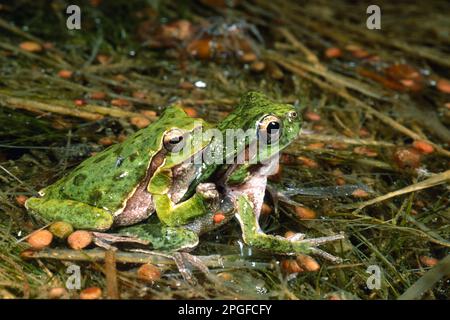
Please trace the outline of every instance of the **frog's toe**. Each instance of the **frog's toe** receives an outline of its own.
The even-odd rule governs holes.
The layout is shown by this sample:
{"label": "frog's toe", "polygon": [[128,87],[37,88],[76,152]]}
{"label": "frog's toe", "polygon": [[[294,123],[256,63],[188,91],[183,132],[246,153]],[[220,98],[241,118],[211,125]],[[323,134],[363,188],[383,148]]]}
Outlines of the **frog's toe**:
{"label": "frog's toe", "polygon": [[196,192],[206,199],[217,199],[219,198],[219,194],[214,183],[200,183],[196,188]]}
{"label": "frog's toe", "polygon": [[[330,236],[321,237],[308,239],[305,239],[297,241],[298,243],[305,244],[309,245],[309,251],[314,254],[319,256],[334,263],[342,263],[343,260],[339,257],[337,257],[318,248],[316,247],[322,244],[338,240],[341,240],[345,238],[345,234],[342,232],[341,233]],[[288,239],[291,240],[292,238]]]}
{"label": "frog's toe", "polygon": [[330,236],[321,237],[315,238],[305,239],[298,241],[304,244],[307,244],[311,246],[317,246],[325,243],[334,241],[339,240],[343,240],[345,237],[345,235],[342,231],[341,233]]}
{"label": "frog's toe", "polygon": [[185,280],[195,285],[196,280],[192,273],[192,269],[187,266],[189,265],[196,268],[202,272],[207,275],[209,274],[209,270],[207,266],[197,257],[186,252],[176,252],[173,254],[173,258],[181,275],[182,275]]}
{"label": "frog's toe", "polygon": [[149,241],[141,239],[136,236],[132,236],[116,234],[105,233],[97,232],[92,232],[93,240],[96,245],[107,250],[112,249],[116,249],[112,244],[120,243],[133,244],[137,244],[148,245]]}
{"label": "frog's toe", "polygon": [[310,249],[311,253],[321,257],[324,259],[338,264],[343,262],[343,259],[339,257],[333,255],[318,248],[313,247],[311,248]]}
{"label": "frog's toe", "polygon": [[299,241],[304,239],[306,235],[302,233],[295,233],[295,234],[289,237],[288,236],[288,240],[293,241]]}

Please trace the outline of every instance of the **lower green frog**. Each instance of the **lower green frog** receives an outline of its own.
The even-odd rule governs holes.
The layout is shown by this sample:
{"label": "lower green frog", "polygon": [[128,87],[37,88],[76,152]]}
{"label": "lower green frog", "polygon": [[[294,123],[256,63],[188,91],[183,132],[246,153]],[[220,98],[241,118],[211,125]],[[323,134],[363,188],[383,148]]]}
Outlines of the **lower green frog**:
{"label": "lower green frog", "polygon": [[64,221],[72,224],[77,229],[86,229],[98,231],[105,231],[115,227],[132,225],[147,219],[152,213],[156,212],[158,220],[166,227],[167,235],[188,242],[180,246],[193,246],[198,242],[196,235],[187,230],[176,227],[184,225],[214,210],[218,205],[219,196],[214,184],[210,183],[197,184],[195,193],[185,201],[181,200],[194,178],[199,174],[202,167],[200,162],[194,158],[200,156],[204,149],[210,142],[211,138],[206,138],[202,131],[209,128],[208,124],[200,119],[190,118],[179,106],[172,106],[167,108],[158,120],[147,127],[138,131],[123,142],[112,146],[84,161],[69,174],[39,192],[40,197],[31,197],[26,203],[26,207],[30,212],[47,222]]}
{"label": "lower green frog", "polygon": [[[120,227],[117,234],[93,233],[102,245],[123,241],[143,243],[155,250],[172,251],[194,248],[198,243],[199,235],[221,226],[235,216],[240,223],[244,242],[251,246],[281,254],[314,253],[334,261],[338,259],[316,248],[319,244],[344,238],[340,235],[306,240],[301,233],[289,239],[263,233],[258,222],[268,177],[277,165],[279,153],[300,135],[301,120],[293,106],[274,102],[261,93],[249,92],[242,97],[238,106],[217,127],[221,139],[204,134],[200,129],[210,127],[203,120],[190,118],[178,107],[169,107],[157,122],[138,132],[122,143],[113,146],[83,162],[71,173],[54,184],[42,190],[40,198],[30,198],[25,205],[29,210],[48,221],[62,220],[71,223],[75,228],[105,231],[115,226]],[[209,155],[200,165],[193,157]],[[180,152],[188,144],[190,152]],[[150,216],[156,210],[156,215]]]}

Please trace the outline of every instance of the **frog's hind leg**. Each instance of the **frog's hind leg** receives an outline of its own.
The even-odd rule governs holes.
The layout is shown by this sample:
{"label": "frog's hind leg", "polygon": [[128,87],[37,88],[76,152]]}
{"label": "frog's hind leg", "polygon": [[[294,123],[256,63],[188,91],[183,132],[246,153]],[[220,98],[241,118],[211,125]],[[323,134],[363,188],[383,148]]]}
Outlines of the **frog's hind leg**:
{"label": "frog's hind leg", "polygon": [[131,237],[135,237],[143,241],[147,241],[153,250],[170,252],[182,250],[191,249],[197,246],[199,241],[198,235],[192,231],[182,227],[168,227],[157,222],[155,223],[146,223],[122,228],[118,230],[118,234],[121,235]]}
{"label": "frog's hind leg", "polygon": [[94,243],[99,247],[109,250],[114,249],[112,250],[118,249],[112,244],[123,243],[130,244],[147,245],[150,243],[145,240],[140,239],[136,236],[130,236],[108,233],[96,232],[92,232],[93,238]]}
{"label": "frog's hind leg", "polygon": [[197,257],[186,252],[177,252],[179,251],[192,249],[198,245],[199,240],[197,232],[188,229],[184,227],[171,227],[163,225],[159,223],[147,223],[124,228],[119,231],[119,234],[129,237],[135,237],[143,241],[147,241],[153,250],[167,252],[172,252],[171,255],[179,271],[185,280],[193,284],[197,281],[195,279],[188,265],[190,265],[198,269],[205,274],[209,273],[207,266]]}
{"label": "frog's hind leg", "polygon": [[292,238],[286,238],[279,236],[275,236],[264,234],[261,230],[256,216],[253,211],[253,208],[249,199],[245,196],[240,196],[237,201],[238,209],[236,216],[240,223],[243,234],[244,242],[249,245],[268,250],[281,254],[285,254],[289,255],[302,253],[303,254],[315,254],[320,256],[335,263],[339,263],[343,260],[315,247],[331,241],[341,240],[345,238],[344,234],[340,234],[324,237],[309,239],[304,239],[304,234],[299,234]]}
{"label": "frog's hind leg", "polygon": [[113,223],[113,217],[111,213],[103,209],[91,206],[87,204],[76,201],[70,200],[35,198],[28,199],[25,205],[31,214],[41,218],[46,222],[63,221],[69,223],[76,229],[86,229],[103,231],[109,229]]}

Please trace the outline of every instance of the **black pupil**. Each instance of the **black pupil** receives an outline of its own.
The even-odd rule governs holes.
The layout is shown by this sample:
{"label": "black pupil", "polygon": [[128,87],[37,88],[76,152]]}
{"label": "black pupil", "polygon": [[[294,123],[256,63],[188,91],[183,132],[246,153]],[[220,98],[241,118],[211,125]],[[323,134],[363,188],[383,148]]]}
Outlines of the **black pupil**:
{"label": "black pupil", "polygon": [[178,137],[171,138],[169,142],[171,144],[177,144],[183,140],[183,137],[182,136],[178,136]]}
{"label": "black pupil", "polygon": [[278,122],[272,121],[268,124],[267,128],[267,132],[268,130],[269,134],[276,133],[280,128],[280,124]]}

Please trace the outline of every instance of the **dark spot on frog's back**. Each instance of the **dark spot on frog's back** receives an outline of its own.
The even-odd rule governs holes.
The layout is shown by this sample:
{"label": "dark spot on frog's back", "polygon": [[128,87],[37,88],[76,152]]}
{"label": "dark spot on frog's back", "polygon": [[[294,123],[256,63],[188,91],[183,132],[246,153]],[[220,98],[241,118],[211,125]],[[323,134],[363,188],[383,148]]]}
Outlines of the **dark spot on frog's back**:
{"label": "dark spot on frog's back", "polygon": [[75,186],[79,186],[86,180],[87,176],[84,174],[80,174],[76,175],[73,179],[73,183]]}
{"label": "dark spot on frog's back", "polygon": [[114,154],[118,156],[120,156],[122,152],[123,148],[123,146],[120,146],[115,149],[117,150],[114,150]]}
{"label": "dark spot on frog's back", "polygon": [[95,163],[97,163],[102,161],[109,156],[107,155],[109,154],[105,154],[101,155],[97,157],[92,161]]}
{"label": "dark spot on frog's back", "polygon": [[96,205],[101,198],[102,198],[103,194],[101,191],[97,190],[93,190],[90,194],[89,196],[89,200],[91,204]]}
{"label": "dark spot on frog's back", "polygon": [[130,162],[132,162],[137,158],[138,154],[139,153],[135,152],[131,154],[131,156],[130,154],[128,158]]}

